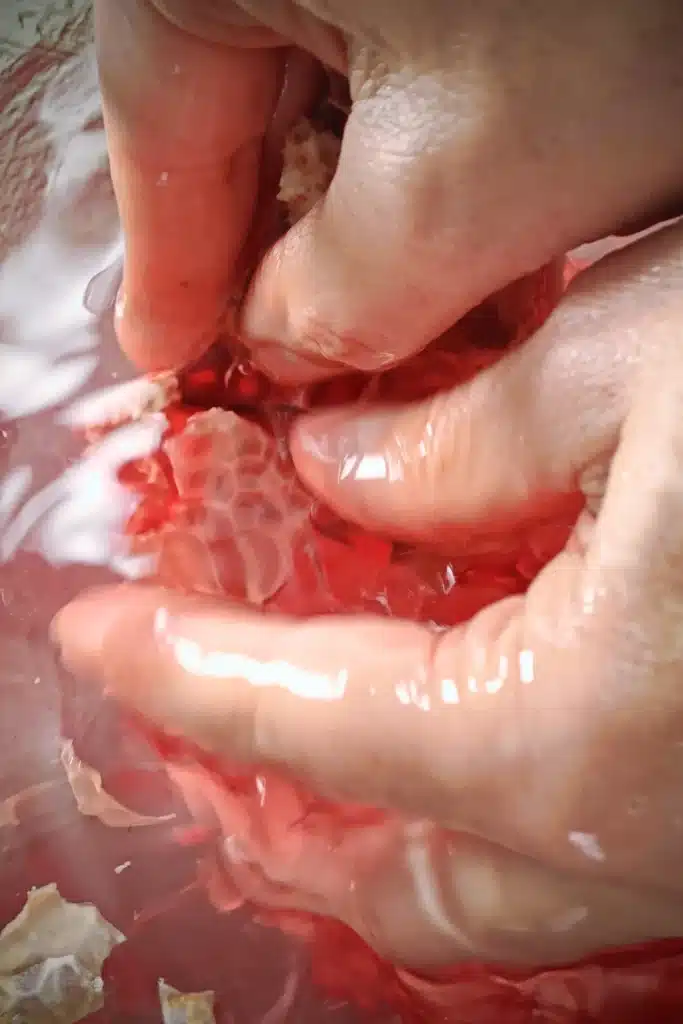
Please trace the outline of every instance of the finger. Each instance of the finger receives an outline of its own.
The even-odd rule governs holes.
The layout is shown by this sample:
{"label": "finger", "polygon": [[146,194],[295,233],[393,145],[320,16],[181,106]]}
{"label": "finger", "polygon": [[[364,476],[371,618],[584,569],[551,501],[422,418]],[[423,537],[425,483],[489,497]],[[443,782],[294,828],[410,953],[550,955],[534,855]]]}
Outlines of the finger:
{"label": "finger", "polygon": [[[307,622],[260,615],[214,602],[173,596],[153,588],[114,588],[68,606],[55,621],[55,632],[67,666],[79,675],[99,680],[110,692],[171,733],[183,734],[211,751],[251,763],[273,765],[301,779],[322,795],[391,808],[485,835],[514,847],[558,800],[546,770],[561,737],[578,734],[591,681],[589,664],[578,683],[572,676],[571,648],[556,665],[551,647],[567,603],[578,592],[579,559],[566,556],[531,588],[526,604],[516,597],[493,605],[463,627],[438,635],[421,625],[389,620],[323,617]],[[528,806],[529,784],[536,771],[547,781],[540,799]],[[561,855],[573,862],[566,829],[560,838]]]}
{"label": "finger", "polygon": [[[612,849],[573,841],[563,813],[574,772],[570,758],[583,759],[581,737],[593,728],[591,648],[585,645],[580,676],[574,672],[576,635],[558,656],[558,631],[547,628],[567,618],[567,601],[581,593],[579,561],[565,558],[531,588],[526,604],[513,599],[485,611],[466,627],[446,634],[438,646],[422,627],[398,623],[325,619],[303,624],[261,617],[207,603],[171,597],[153,589],[99,592],[90,604],[73,605],[56,621],[66,663],[78,672],[100,677],[109,690],[171,732],[182,732],[212,751],[286,770],[324,794],[402,810],[413,816],[432,816],[468,833],[492,836],[494,842],[415,829],[362,850],[362,837],[334,850],[305,841],[295,861],[259,847],[239,850],[285,897],[277,905],[337,915],[385,954],[419,968],[466,958],[531,962],[571,959],[613,943],[677,934],[682,909],[667,897],[623,891],[617,883],[597,884],[605,860],[611,866]],[[570,807],[569,820],[577,824],[576,807]]]}
{"label": "finger", "polygon": [[651,936],[674,937],[680,930],[683,913],[681,904],[650,890],[642,891],[556,869],[479,838],[461,833],[447,833],[426,824],[412,824],[403,829],[403,843],[394,843],[370,870],[360,870],[341,905],[342,917],[384,955],[414,968],[447,967],[460,960],[533,966],[571,963],[610,947],[627,945]]}
{"label": "finger", "polygon": [[[324,377],[346,365],[368,371],[387,366],[421,348],[507,279],[492,268],[469,264],[465,275],[445,231],[437,232],[432,221],[445,214],[439,205],[440,187],[431,179],[437,175],[421,163],[423,136],[412,109],[420,100],[410,89],[395,91],[386,83],[387,99],[381,95],[355,102],[345,128],[338,168],[326,196],[271,249],[257,269],[242,312],[241,327],[258,363],[273,376],[292,383]],[[466,236],[471,228],[462,224],[457,230]],[[522,265],[520,275],[534,266]],[[437,133],[446,126],[429,126]]]}
{"label": "finger", "polygon": [[[669,133],[680,103],[677,49],[668,47],[656,90],[630,93],[633,74],[642,63],[642,38],[659,32],[665,45],[664,22],[631,6],[623,32],[614,34],[612,20],[590,6],[574,21],[571,37],[557,50],[557,11],[540,14],[533,33],[519,32],[511,49],[510,22],[482,19],[480,9],[456,9],[444,19],[444,31],[459,41],[458,60],[447,54],[456,79],[434,72],[411,75],[411,65],[394,72],[390,45],[380,55],[350,48],[350,74],[354,104],[345,132],[338,169],[330,189],[313,211],[272,248],[256,274],[241,323],[264,369],[291,380],[314,379],[346,364],[366,370],[398,361],[422,347],[497,289],[589,238],[604,236],[631,216],[661,208],[680,197],[680,146]],[[583,52],[588,37],[607,60],[577,81],[572,52]],[[493,76],[482,58],[482,45],[499,60]],[[550,81],[563,83],[550,102],[544,99],[543,88]],[[625,94],[634,96],[628,114],[622,100]],[[407,37],[400,52],[411,52]]]}
{"label": "finger", "polygon": [[[472,835],[449,833],[425,822],[383,824],[348,830],[333,846],[318,835],[301,835],[292,855],[275,843],[248,844],[248,862],[265,882],[259,895],[266,905],[325,914],[344,921],[385,958],[416,971],[447,967],[466,960],[533,966],[572,962],[611,946],[627,945],[648,936],[676,936],[681,925],[682,905],[652,890],[641,890],[558,871]],[[229,872],[240,872],[246,852],[241,843],[233,858],[233,843],[225,843],[225,860]]]}
{"label": "finger", "polygon": [[[602,595],[599,605],[613,649],[613,656],[626,667],[632,682],[648,680],[654,670],[659,685],[648,697],[648,710],[673,727],[679,696],[680,667],[683,660],[683,526],[683,434],[680,411],[683,394],[683,358],[678,341],[683,314],[680,284],[683,279],[683,223],[670,236],[678,239],[678,266],[656,265],[656,274],[666,273],[669,287],[652,312],[652,327],[649,337],[649,358],[639,377],[632,404],[611,469],[600,518],[597,523],[587,567],[591,586]],[[626,677],[623,671],[618,686],[625,686]],[[640,688],[635,686],[633,695],[640,695]]]}
{"label": "finger", "polygon": [[214,341],[235,291],[235,266],[251,225],[258,185],[262,140],[278,99],[285,51],[223,48],[180,30],[156,11],[148,0],[99,0],[96,9],[97,48],[112,172],[125,235],[125,272],[116,325],[124,350],[146,370],[177,366],[198,355]]}
{"label": "finger", "polygon": [[[614,449],[644,352],[652,352],[654,321],[680,273],[675,264],[681,229],[663,231],[604,259],[577,278],[557,310],[529,342],[465,385],[413,406],[314,414],[299,420],[291,439],[296,467],[307,484],[346,518],[395,535],[452,539],[456,532],[552,513],[560,506],[568,512],[575,510],[576,494],[597,459],[607,458]],[[652,265],[663,269],[658,275],[650,272]]]}

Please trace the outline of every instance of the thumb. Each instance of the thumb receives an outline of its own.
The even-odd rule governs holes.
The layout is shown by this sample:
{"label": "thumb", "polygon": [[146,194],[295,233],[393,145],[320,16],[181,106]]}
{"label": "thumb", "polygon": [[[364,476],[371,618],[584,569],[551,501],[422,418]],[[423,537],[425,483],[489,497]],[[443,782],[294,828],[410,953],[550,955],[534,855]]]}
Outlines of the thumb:
{"label": "thumb", "polygon": [[614,449],[625,411],[630,379],[637,362],[641,313],[653,299],[639,294],[646,285],[634,285],[622,300],[596,302],[596,296],[622,287],[626,273],[637,283],[639,267],[653,257],[652,244],[641,245],[607,258],[577,278],[558,309],[530,341],[463,385],[411,405],[328,411],[301,418],[293,430],[292,450],[297,469],[307,484],[345,518],[399,537],[429,537],[451,541],[456,532],[495,527],[553,513],[580,489],[582,471]]}
{"label": "thumb", "polygon": [[[309,382],[349,368],[372,371],[397,363],[438,337],[465,314],[502,287],[531,272],[562,250],[564,241],[515,248],[482,243],[482,239],[498,239],[502,209],[489,199],[481,205],[475,158],[464,157],[455,179],[441,140],[448,137],[451,112],[434,102],[425,125],[420,83],[396,82],[383,65],[362,72],[377,79],[359,96],[350,72],[354,103],[344,130],[339,160],[330,187],[317,204],[270,249],[255,272],[242,311],[240,328],[258,364],[275,379],[292,383]],[[473,208],[473,214],[450,225],[448,206],[458,202]],[[463,138],[458,143],[464,152],[480,142]],[[427,156],[425,138],[432,140],[434,152]],[[311,160],[305,151],[300,159]]]}
{"label": "thumb", "polygon": [[[643,60],[643,37],[656,30],[660,48],[668,42],[661,18],[645,25],[638,17],[615,36],[611,20],[593,16],[594,5],[585,5],[558,66],[557,20],[540,18],[533,34],[520,19],[518,33],[480,5],[443,5],[442,33],[426,8],[422,19],[411,20],[405,38],[394,37],[410,5],[395,5],[379,32],[363,28],[349,39],[349,83],[353,103],[332,185],[313,210],[276,244],[258,268],[242,312],[242,330],[262,367],[279,380],[308,381],[343,366],[374,371],[422,349],[483,300],[588,238],[603,237],[635,213],[649,213],[680,193],[680,155],[670,143],[670,126],[678,117],[670,84],[674,60],[664,62],[658,87],[650,91],[629,88]],[[571,53],[584,54],[587,37],[607,59],[577,83]],[[542,92],[550,80],[564,84],[549,97]],[[622,96],[630,96],[634,108],[626,115]],[[522,51],[509,44],[512,36],[525,43]],[[355,20],[346,4],[343,19],[344,24]],[[314,5],[332,16],[334,4]]]}

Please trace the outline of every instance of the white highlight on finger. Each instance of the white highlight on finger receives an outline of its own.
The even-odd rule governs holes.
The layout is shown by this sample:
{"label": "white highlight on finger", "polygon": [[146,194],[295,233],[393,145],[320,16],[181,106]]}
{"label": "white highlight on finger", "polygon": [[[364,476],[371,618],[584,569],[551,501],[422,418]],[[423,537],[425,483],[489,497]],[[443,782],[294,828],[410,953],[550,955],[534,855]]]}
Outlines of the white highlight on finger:
{"label": "white highlight on finger", "polygon": [[462,930],[458,928],[450,918],[444,906],[433,868],[428,840],[432,826],[426,822],[412,822],[405,827],[406,846],[405,851],[406,863],[409,869],[416,897],[423,914],[436,931],[455,941],[461,949],[473,950],[473,945]]}

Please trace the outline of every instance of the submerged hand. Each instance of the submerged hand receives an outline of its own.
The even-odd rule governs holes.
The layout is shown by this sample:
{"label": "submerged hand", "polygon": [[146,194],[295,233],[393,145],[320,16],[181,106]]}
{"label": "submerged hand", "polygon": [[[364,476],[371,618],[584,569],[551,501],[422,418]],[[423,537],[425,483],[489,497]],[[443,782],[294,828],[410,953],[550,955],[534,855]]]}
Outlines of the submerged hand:
{"label": "submerged hand", "polygon": [[[55,624],[66,662],[75,672],[98,679],[127,703],[171,731],[182,732],[214,752],[284,769],[325,795],[400,810],[413,824],[392,834],[350,877],[339,878],[339,851],[304,847],[286,879],[294,906],[327,911],[353,926],[384,954],[418,968],[453,962],[462,957],[541,963],[572,960],[603,947],[683,934],[681,775],[683,764],[683,364],[683,226],[677,225],[612,256],[578,278],[557,312],[530,342],[470,384],[420,405],[367,418],[335,411],[303,420],[292,442],[298,467],[308,483],[349,518],[402,533],[461,527],[519,509],[531,497],[584,489],[589,504],[566,550],[551,562],[525,594],[489,607],[465,625],[437,635],[423,626],[392,620],[322,618],[301,623],[236,608],[142,589],[117,587],[66,608]],[[393,473],[353,473],[364,459]]]}

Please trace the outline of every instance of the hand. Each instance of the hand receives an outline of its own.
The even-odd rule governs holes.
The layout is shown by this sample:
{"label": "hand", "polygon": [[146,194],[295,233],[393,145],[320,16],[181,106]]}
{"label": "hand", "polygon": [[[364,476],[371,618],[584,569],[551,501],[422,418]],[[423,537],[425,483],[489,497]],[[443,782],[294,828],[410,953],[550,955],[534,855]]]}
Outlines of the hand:
{"label": "hand", "polygon": [[[642,218],[654,219],[681,201],[683,81],[680,62],[683,8],[677,0],[596,0],[514,3],[501,0],[404,2],[395,0],[242,0],[96,0],[98,51],[113,175],[126,237],[126,265],[119,320],[122,347],[145,369],[176,367],[211,345],[223,323],[233,325],[255,250],[254,221],[288,127],[309,105],[318,86],[319,62],[349,75],[353,104],[336,179],[324,201],[271,249],[258,268],[240,312],[239,328],[266,371],[305,381],[345,364],[369,370],[402,358],[426,344],[493,292],[570,248]],[[312,360],[283,358],[283,349]]]}
{"label": "hand", "polygon": [[[683,754],[683,223],[612,255],[577,279],[561,306],[531,341],[471,383],[427,403],[367,420],[348,413],[322,413],[303,421],[293,440],[295,460],[306,481],[349,517],[388,529],[426,531],[488,518],[523,505],[529,497],[584,488],[588,505],[566,550],[549,564],[526,594],[489,607],[464,626],[438,636],[416,623],[322,618],[301,624],[240,609],[145,589],[115,588],[80,600],[63,611],[54,626],[67,663],[170,731],[183,733],[215,752],[286,770],[325,795],[392,808],[421,824],[393,833],[349,876],[338,877],[346,861],[339,850],[305,848],[285,879],[296,906],[327,911],[353,926],[383,953],[413,967],[450,963],[462,957],[542,963],[572,960],[603,947],[683,934],[681,773]],[[275,662],[286,667],[275,685],[263,686],[264,669]],[[194,661],[184,666],[179,641],[193,641]],[[393,474],[352,472],[362,459]],[[264,860],[265,874],[282,867]]]}

